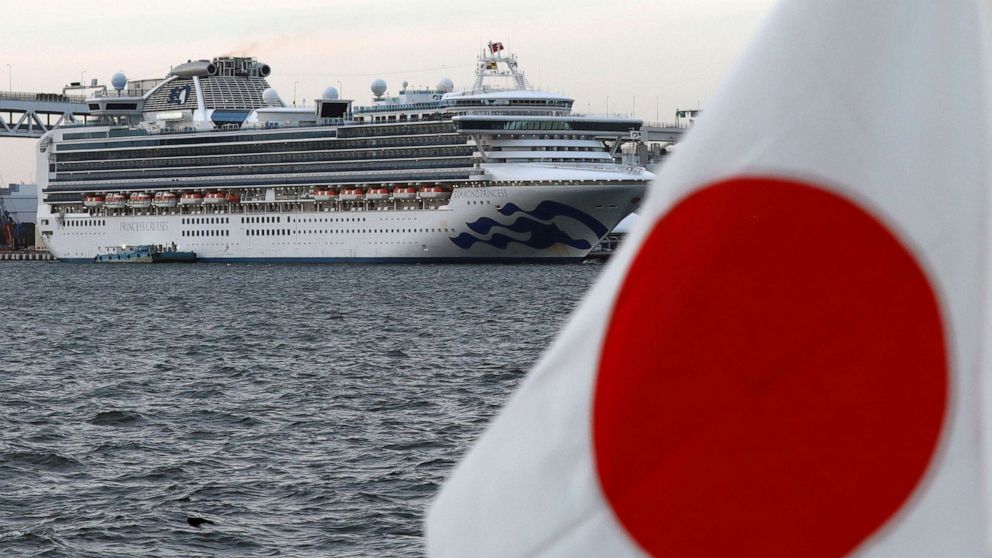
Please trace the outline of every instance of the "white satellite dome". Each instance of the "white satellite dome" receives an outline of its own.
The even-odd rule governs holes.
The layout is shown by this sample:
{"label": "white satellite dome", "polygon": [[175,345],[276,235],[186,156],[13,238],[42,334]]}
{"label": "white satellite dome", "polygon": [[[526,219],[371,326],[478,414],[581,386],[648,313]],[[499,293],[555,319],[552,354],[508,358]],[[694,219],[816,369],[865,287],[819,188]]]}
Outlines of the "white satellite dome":
{"label": "white satellite dome", "polygon": [[454,87],[453,81],[446,77],[440,80],[437,85],[437,90],[444,93],[448,93],[453,91]]}
{"label": "white satellite dome", "polygon": [[339,94],[338,90],[334,87],[328,87],[323,90],[322,95],[322,99],[330,101],[339,99]]}
{"label": "white satellite dome", "polygon": [[281,102],[280,98],[276,90],[272,88],[268,88],[263,91],[262,95],[262,99],[264,103],[268,106],[275,106],[280,104]]}
{"label": "white satellite dome", "polygon": [[122,72],[118,72],[113,75],[111,79],[111,83],[114,89],[118,91],[123,90],[126,86],[128,81],[126,75]]}
{"label": "white satellite dome", "polygon": [[386,92],[387,88],[386,82],[382,79],[375,79],[372,83],[370,88],[374,95],[378,97],[382,96]]}

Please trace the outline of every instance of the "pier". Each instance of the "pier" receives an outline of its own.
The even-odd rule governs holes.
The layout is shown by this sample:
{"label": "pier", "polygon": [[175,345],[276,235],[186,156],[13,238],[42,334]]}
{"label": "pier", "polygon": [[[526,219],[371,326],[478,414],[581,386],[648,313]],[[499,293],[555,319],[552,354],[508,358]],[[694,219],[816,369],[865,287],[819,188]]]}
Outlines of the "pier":
{"label": "pier", "polygon": [[48,252],[41,250],[26,250],[24,251],[0,251],[0,262],[38,261],[39,262],[52,262],[57,260]]}

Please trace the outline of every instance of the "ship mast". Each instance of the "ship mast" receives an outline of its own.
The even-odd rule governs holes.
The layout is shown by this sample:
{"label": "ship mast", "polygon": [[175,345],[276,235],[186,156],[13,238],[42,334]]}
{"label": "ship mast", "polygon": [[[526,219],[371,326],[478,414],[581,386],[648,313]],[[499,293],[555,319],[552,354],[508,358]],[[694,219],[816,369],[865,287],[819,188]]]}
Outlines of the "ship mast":
{"label": "ship mast", "polygon": [[504,48],[502,42],[490,42],[478,58],[476,70],[476,78],[472,90],[479,91],[498,90],[500,87],[486,87],[485,82],[490,79],[495,80],[502,78],[511,78],[515,85],[514,89],[523,90],[533,89],[523,72],[519,70],[516,55],[503,55]]}

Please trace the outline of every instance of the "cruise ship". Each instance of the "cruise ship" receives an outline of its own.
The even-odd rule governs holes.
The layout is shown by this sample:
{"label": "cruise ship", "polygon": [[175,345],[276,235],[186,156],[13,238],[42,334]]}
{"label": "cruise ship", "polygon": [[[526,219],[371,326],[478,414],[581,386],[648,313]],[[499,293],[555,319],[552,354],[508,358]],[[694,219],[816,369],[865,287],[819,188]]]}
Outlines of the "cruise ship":
{"label": "cruise ship", "polygon": [[572,114],[573,98],[534,89],[501,43],[490,43],[478,57],[474,84],[459,91],[447,77],[433,87],[404,86],[392,95],[381,78],[372,83],[373,102],[360,107],[329,86],[312,107],[287,106],[266,82],[272,68],[250,57],[224,57],[178,64],[162,79],[130,81],[120,72],[112,78],[113,91],[88,98],[90,122],[53,130],[38,141],[39,233],[50,252],[62,261],[93,261],[95,257],[127,246],[156,245],[195,253],[199,261],[252,262],[461,262],[580,261],[617,223],[635,209],[654,175],[624,158],[624,145],[639,142],[641,121],[633,118]]}

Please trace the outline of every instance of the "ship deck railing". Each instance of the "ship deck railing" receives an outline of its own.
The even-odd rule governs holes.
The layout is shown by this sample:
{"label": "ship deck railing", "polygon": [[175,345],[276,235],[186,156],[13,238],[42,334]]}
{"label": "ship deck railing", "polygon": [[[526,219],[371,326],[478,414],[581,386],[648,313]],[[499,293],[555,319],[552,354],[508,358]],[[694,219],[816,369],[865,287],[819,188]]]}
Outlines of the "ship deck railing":
{"label": "ship deck railing", "polygon": [[86,102],[86,97],[81,95],[71,95],[55,93],[16,92],[7,91],[9,92],[0,92],[0,100],[32,102],[82,103]]}

